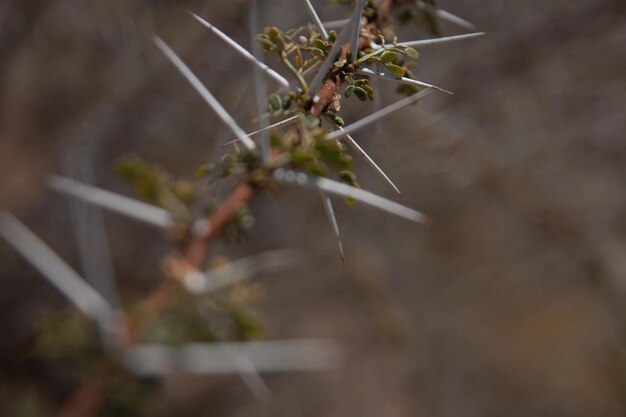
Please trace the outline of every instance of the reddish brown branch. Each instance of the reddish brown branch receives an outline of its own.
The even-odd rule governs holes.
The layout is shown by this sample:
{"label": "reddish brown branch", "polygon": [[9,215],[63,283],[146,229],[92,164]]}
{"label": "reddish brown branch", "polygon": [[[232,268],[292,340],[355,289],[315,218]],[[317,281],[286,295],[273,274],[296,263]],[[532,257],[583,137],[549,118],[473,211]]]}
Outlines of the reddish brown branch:
{"label": "reddish brown branch", "polygon": [[[128,324],[129,339],[131,343],[138,340],[143,327],[170,307],[174,301],[177,287],[176,281],[182,280],[188,271],[197,271],[201,270],[213,244],[221,235],[225,227],[236,215],[238,210],[256,194],[256,187],[246,182],[241,182],[217,210],[207,218],[208,229],[207,233],[193,238],[182,255],[172,255],[167,258],[164,264],[165,273],[168,279],[162,282],[150,292],[142,302]],[[105,361],[81,382],[56,415],[56,417],[91,417],[96,415],[104,400],[104,390],[106,379],[112,372],[110,363]]]}

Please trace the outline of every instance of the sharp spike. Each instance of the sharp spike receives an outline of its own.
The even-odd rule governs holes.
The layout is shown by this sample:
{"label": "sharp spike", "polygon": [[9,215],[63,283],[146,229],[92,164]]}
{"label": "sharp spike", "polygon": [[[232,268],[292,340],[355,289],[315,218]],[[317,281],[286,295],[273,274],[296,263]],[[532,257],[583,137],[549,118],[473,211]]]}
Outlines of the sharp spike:
{"label": "sharp spike", "polygon": [[189,12],[193,18],[220,38],[236,51],[244,58],[262,70],[267,75],[276,81],[283,87],[289,87],[289,81],[284,77],[269,67],[248,51],[228,36],[207,21],[192,12]]}
{"label": "sharp spike", "polygon": [[256,145],[237,124],[235,121],[219,102],[176,54],[166,43],[157,36],[153,36],[153,40],[156,45],[190,83],[194,88],[216,113],[222,120],[235,134],[249,150],[255,149]]}
{"label": "sharp spike", "polygon": [[[261,150],[263,163],[266,165],[270,158],[271,149],[269,136],[267,132],[267,128],[269,124],[268,115],[266,111],[267,101],[267,87],[265,78],[263,76],[261,67],[255,64],[254,69],[255,99],[257,106],[258,118],[260,129],[259,127]],[[251,5],[250,22],[250,33],[254,35],[257,31],[258,9],[258,0],[253,0]],[[261,52],[258,43],[253,41],[253,53],[256,61],[260,63],[260,56]]]}
{"label": "sharp spike", "polygon": [[350,46],[352,55],[352,64],[356,61],[358,53],[358,47],[361,25],[361,19],[362,11],[365,6],[367,0],[356,0],[354,14],[352,18],[352,30]]}
{"label": "sharp spike", "polygon": [[405,77],[402,77],[391,74],[385,73],[375,70],[368,68],[361,68],[358,72],[364,75],[371,76],[376,76],[384,79],[398,82],[406,84],[410,84],[422,87],[430,88],[436,90],[452,95],[455,94],[454,93],[434,85],[430,84],[420,81]]}
{"label": "sharp spike", "polygon": [[9,212],[0,210],[0,235],[28,261],[55,287],[71,302],[85,314],[101,323],[110,323],[111,319],[115,314],[109,303],[88,284],[38,237],[29,229]]}
{"label": "sharp spike", "polygon": [[316,177],[294,171],[282,169],[277,169],[274,173],[274,178],[278,181],[309,187],[317,188],[328,193],[336,194],[362,202],[376,208],[409,220],[420,223],[428,223],[429,219],[424,214],[367,191],[344,184],[336,181],[321,177]]}
{"label": "sharp spike", "polygon": [[332,202],[328,196],[324,191],[320,190],[320,194],[322,201],[323,207],[329,221],[331,228],[336,239],[340,256],[342,261],[345,260],[345,257],[343,245],[341,238],[337,220],[334,211],[333,207]]}
{"label": "sharp spike", "polygon": [[[471,39],[484,36],[487,33],[483,32],[478,32],[474,33],[445,37],[411,41],[405,42],[400,42],[397,44],[409,47],[421,47],[464,40]],[[385,45],[392,48],[393,44]]]}
{"label": "sharp spike", "polygon": [[416,94],[409,96],[382,109],[369,115],[358,121],[347,126],[341,130],[337,130],[326,135],[327,140],[337,139],[355,131],[375,121],[392,113],[416,102],[426,97],[431,94],[431,90],[424,90]]}
{"label": "sharp spike", "polygon": [[338,348],[334,343],[324,340],[293,340],[287,341],[232,342],[207,344],[197,343],[184,345],[178,348],[165,345],[140,345],[127,349],[123,358],[123,364],[134,373],[143,376],[161,376],[180,372],[192,374],[235,374],[241,372],[241,365],[234,362],[233,357],[246,357],[258,372],[279,372],[320,371],[332,369],[338,365],[340,358]]}
{"label": "sharp spike", "polygon": [[169,212],[158,207],[92,186],[86,185],[68,178],[51,175],[48,180],[48,184],[53,190],[67,194],[84,202],[89,203],[131,218],[166,229],[172,226],[173,223]]}
{"label": "sharp spike", "polygon": [[323,26],[328,30],[334,30],[342,28],[350,22],[350,19],[341,19],[339,20],[338,20],[323,22]]}
{"label": "sharp spike", "polygon": [[439,8],[435,8],[430,5],[425,3],[422,1],[418,1],[417,3],[419,7],[423,9],[427,9],[435,12],[438,17],[442,20],[446,21],[464,29],[469,30],[476,30],[477,28],[474,24],[462,18],[444,10]]}
{"label": "sharp spike", "polygon": [[283,270],[294,267],[303,262],[306,257],[302,251],[294,249],[286,249],[282,250],[276,250],[262,253],[234,261],[226,265],[212,269],[205,273],[199,272],[193,272],[184,278],[184,285],[189,292],[196,294],[205,294],[215,292],[227,287],[253,278],[255,274],[263,272],[274,272]]}
{"label": "sharp spike", "polygon": [[328,39],[328,34],[318,15],[313,6],[310,0],[304,0],[306,7],[310,17],[320,32],[324,39]]}
{"label": "sharp spike", "polygon": [[359,154],[392,189],[401,197],[403,197],[402,194],[396,185],[365,151],[348,133],[344,138],[347,143]]}

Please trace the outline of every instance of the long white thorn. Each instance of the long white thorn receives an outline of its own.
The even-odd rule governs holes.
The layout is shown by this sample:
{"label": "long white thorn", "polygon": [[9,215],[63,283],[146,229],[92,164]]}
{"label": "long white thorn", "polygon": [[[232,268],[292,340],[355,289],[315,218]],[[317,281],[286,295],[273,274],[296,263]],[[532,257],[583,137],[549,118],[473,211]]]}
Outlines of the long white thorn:
{"label": "long white thorn", "polygon": [[155,35],[152,39],[156,45],[190,83],[194,88],[216,113],[222,120],[235,134],[249,151],[255,149],[256,145],[237,124],[233,118],[229,114],[195,75],[165,42]]}
{"label": "long white thorn", "polygon": [[352,55],[352,64],[356,61],[358,53],[358,47],[361,25],[361,19],[362,11],[365,6],[367,0],[356,0],[355,5],[355,9],[354,14],[352,18],[352,30],[350,46]]}
{"label": "long white thorn", "polygon": [[337,221],[331,199],[324,191],[320,190],[320,194],[322,201],[323,207],[329,222],[334,235],[336,239],[340,256],[343,261],[345,258],[344,250]]}
{"label": "long white thorn", "polygon": [[54,190],[74,197],[82,201],[117,213],[158,227],[167,229],[173,224],[171,216],[169,212],[158,207],[133,199],[92,186],[83,184],[74,180],[59,176],[51,175],[48,181],[48,185]]}
{"label": "long white thorn", "polygon": [[418,1],[417,3],[420,8],[429,10],[433,12],[442,20],[446,21],[464,29],[469,30],[477,30],[476,26],[470,22],[464,19],[449,12],[439,8],[435,8],[432,6],[423,2],[424,1]]}
{"label": "long white thorn", "polygon": [[109,303],[55,253],[29,229],[9,212],[0,210],[0,235],[12,246],[29,262],[55,287],[73,304],[89,317],[100,322],[108,322],[115,314]]}
{"label": "long white thorn", "polygon": [[[283,127],[288,125],[292,123],[301,116],[296,115],[288,118],[279,122],[273,124],[261,129],[246,134],[250,137],[252,137],[260,133],[271,129]],[[223,144],[222,146],[226,146],[238,142],[238,139],[234,139]]]}
{"label": "long white thorn", "polygon": [[357,200],[376,208],[409,220],[420,223],[428,223],[429,219],[424,214],[367,191],[344,184],[336,181],[321,177],[317,177],[281,168],[275,171],[273,177],[278,181],[295,184],[302,186],[316,188],[326,192]]}
{"label": "long white thorn", "polygon": [[[271,148],[270,139],[266,129],[269,124],[269,117],[266,111],[267,103],[267,84],[260,65],[254,65],[254,74],[255,98],[257,109],[259,128],[261,134],[260,143],[263,164],[267,164],[270,158]],[[253,49],[253,54],[256,61],[260,63],[261,51],[260,45],[255,40],[253,35],[257,33],[258,9],[258,0],[252,0],[252,4],[250,7],[250,15],[249,19],[250,31],[253,37],[252,41]]]}
{"label": "long white thorn", "polygon": [[[452,42],[465,40],[484,36],[487,33],[483,32],[478,32],[474,33],[445,37],[428,39],[404,42],[400,42],[397,44],[409,47],[421,47]],[[394,44],[387,44],[386,47],[392,47]]]}
{"label": "long white thorn", "polygon": [[235,342],[207,344],[188,344],[178,348],[164,345],[141,345],[128,349],[123,359],[125,366],[136,374],[144,376],[161,376],[173,373],[204,374],[239,374],[243,368],[234,358],[245,358],[256,371],[263,373],[315,371],[324,371],[338,367],[340,359],[339,348],[333,343],[326,340],[294,340],[292,341],[263,341],[239,343]]}
{"label": "long white thorn", "polygon": [[454,93],[437,86],[420,81],[405,77],[402,77],[368,68],[362,68],[357,71],[363,75],[371,76],[375,76],[384,79],[401,83],[406,84],[415,85],[421,87],[429,88],[443,92],[448,94],[453,95]]}
{"label": "long white thorn", "polygon": [[228,36],[206,20],[191,12],[189,12],[192,16],[196,20],[225,42],[241,55],[244,58],[258,67],[267,75],[276,81],[283,87],[289,87],[289,81],[284,77],[259,60],[252,54]]}
{"label": "long white thorn", "polygon": [[305,254],[301,251],[294,249],[286,249],[266,252],[247,257],[219,267],[212,269],[205,273],[197,272],[191,273],[184,278],[184,285],[189,292],[196,294],[204,294],[214,292],[229,286],[251,279],[257,274],[263,272],[267,273],[269,272],[273,273],[295,267],[303,262],[305,258]]}
{"label": "long white thorn", "polygon": [[338,19],[340,20],[335,20],[331,21],[323,22],[323,26],[328,30],[335,30],[343,27],[349,23],[351,19]]}
{"label": "long white thorn", "polygon": [[344,139],[348,144],[350,146],[365,160],[384,181],[402,198],[402,194],[396,185],[366,152],[348,133],[344,138]]}
{"label": "long white thorn", "polygon": [[319,17],[310,0],[304,0],[308,14],[320,32],[324,39],[328,39],[328,34],[326,30]]}
{"label": "long white thorn", "polygon": [[367,116],[360,120],[351,124],[340,130],[327,134],[325,138],[329,140],[336,139],[351,133],[375,121],[392,113],[416,102],[426,97],[431,94],[431,90],[424,90],[416,94],[409,96]]}

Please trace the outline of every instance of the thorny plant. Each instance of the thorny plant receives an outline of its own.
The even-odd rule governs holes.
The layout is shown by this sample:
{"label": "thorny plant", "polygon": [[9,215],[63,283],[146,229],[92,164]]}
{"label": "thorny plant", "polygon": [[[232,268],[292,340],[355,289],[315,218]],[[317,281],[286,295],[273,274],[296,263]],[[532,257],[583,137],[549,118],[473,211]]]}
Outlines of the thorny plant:
{"label": "thorny plant", "polygon": [[[260,53],[250,53],[200,16],[191,16],[256,66],[257,93],[267,90],[263,74],[278,83],[278,90],[267,97],[259,112],[260,130],[246,134],[170,47],[155,35],[155,44],[234,133],[237,139],[226,143],[233,148],[220,161],[199,167],[197,179],[177,179],[160,168],[131,155],[120,160],[115,168],[120,177],[131,183],[142,202],[61,177],[51,176],[50,187],[85,202],[165,229],[177,247],[164,263],[165,280],[127,313],[115,307],[91,287],[12,215],[4,211],[0,217],[0,233],[83,313],[71,312],[43,321],[35,339],[36,356],[63,362],[80,375],[88,374],[57,415],[61,416],[130,415],[136,412],[155,384],[142,384],[129,376],[163,376],[171,372],[210,373],[238,373],[257,396],[269,392],[259,372],[325,369],[334,359],[333,347],[322,341],[215,343],[227,341],[248,341],[257,337],[261,329],[248,306],[258,295],[257,287],[239,285],[229,292],[216,292],[248,278],[262,270],[274,270],[294,264],[302,255],[292,250],[270,252],[223,265],[208,262],[211,247],[217,239],[236,240],[254,224],[246,203],[261,191],[278,192],[284,182],[318,189],[343,258],[343,248],[329,193],[343,196],[348,203],[361,202],[418,223],[428,221],[421,213],[359,188],[349,149],[364,159],[397,194],[399,189],[350,135],[364,126],[427,96],[432,91],[450,93],[442,88],[417,80],[410,69],[416,62],[421,47],[482,36],[481,32],[407,42],[397,40],[392,23],[422,22],[435,35],[440,35],[440,19],[466,29],[476,29],[468,22],[438,8],[435,0],[334,1],[352,6],[352,16],[345,20],[323,24],[309,0],[303,1],[314,24],[289,30],[266,26],[256,38],[260,50],[277,56],[290,80],[264,64]],[[377,93],[371,79],[377,78],[398,84],[398,91],[407,97],[346,126],[340,110],[346,100],[371,101]],[[214,190],[220,179],[237,176],[237,185],[227,198],[221,201]],[[96,321],[104,348],[96,346],[87,317]]]}

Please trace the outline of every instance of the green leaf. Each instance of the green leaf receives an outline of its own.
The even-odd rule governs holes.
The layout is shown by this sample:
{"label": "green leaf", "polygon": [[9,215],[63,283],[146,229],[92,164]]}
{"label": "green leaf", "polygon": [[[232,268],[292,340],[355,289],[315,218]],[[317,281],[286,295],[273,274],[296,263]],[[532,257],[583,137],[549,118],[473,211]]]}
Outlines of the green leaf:
{"label": "green leaf", "polygon": [[420,55],[415,49],[410,47],[406,47],[404,51],[404,52],[406,55],[407,56],[414,59],[418,59],[420,56]]}
{"label": "green leaf", "polygon": [[367,91],[360,87],[355,87],[354,90],[354,92],[357,98],[362,101],[366,101],[368,97]]}
{"label": "green leaf", "polygon": [[315,39],[313,42],[313,46],[323,51],[324,50],[326,49],[327,45],[328,44],[320,39]]}
{"label": "green leaf", "polygon": [[270,106],[273,111],[278,111],[282,109],[282,101],[279,95],[275,93],[270,96],[268,101],[269,101]]}
{"label": "green leaf", "polygon": [[385,51],[381,56],[381,62],[383,62],[385,64],[390,63],[396,59],[397,58],[397,54],[395,52],[389,51]]}
{"label": "green leaf", "polygon": [[355,87],[353,85],[349,85],[351,86],[346,87],[344,94],[345,94],[345,97],[350,97],[354,91]]}
{"label": "green leaf", "polygon": [[334,66],[340,68],[341,68],[346,64],[347,60],[343,59],[344,60],[339,60],[334,63]]}
{"label": "green leaf", "polygon": [[339,126],[343,127],[345,124],[345,122],[343,118],[336,114],[332,113],[326,113],[326,116],[330,118],[337,126]]}
{"label": "green leaf", "polygon": [[388,63],[385,65],[388,70],[395,75],[396,75],[401,77],[405,75],[406,71],[406,69],[400,66],[394,64]]}
{"label": "green leaf", "polygon": [[263,50],[267,52],[276,50],[277,46],[272,42],[268,39],[263,37],[259,37],[259,42],[260,42],[263,49]]}
{"label": "green leaf", "polygon": [[281,34],[279,29],[275,27],[271,27],[267,30],[267,34],[268,36],[270,41],[274,43],[278,42],[280,40]]}

